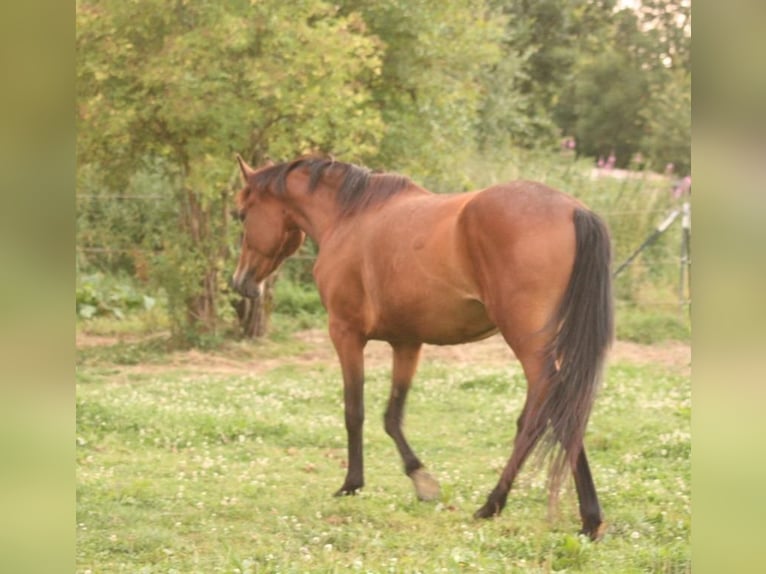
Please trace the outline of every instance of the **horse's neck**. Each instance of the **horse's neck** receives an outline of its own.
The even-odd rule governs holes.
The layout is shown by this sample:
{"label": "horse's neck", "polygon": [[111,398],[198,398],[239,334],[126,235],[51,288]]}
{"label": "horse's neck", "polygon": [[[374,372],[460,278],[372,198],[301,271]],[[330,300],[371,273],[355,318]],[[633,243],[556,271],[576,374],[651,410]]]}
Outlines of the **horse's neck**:
{"label": "horse's neck", "polygon": [[[285,204],[296,224],[319,246],[325,237],[338,223],[342,216],[339,204],[336,198],[337,190],[321,182],[314,191],[308,193],[308,178],[305,174],[295,173],[288,182]],[[401,192],[401,197],[416,195],[433,195],[431,191],[413,184]],[[387,201],[394,201],[393,197]]]}
{"label": "horse's neck", "polygon": [[339,211],[336,204],[334,195],[326,190],[320,188],[309,194],[305,189],[288,189],[285,205],[297,226],[302,230],[315,242],[320,245],[324,237],[335,225],[339,217]]}

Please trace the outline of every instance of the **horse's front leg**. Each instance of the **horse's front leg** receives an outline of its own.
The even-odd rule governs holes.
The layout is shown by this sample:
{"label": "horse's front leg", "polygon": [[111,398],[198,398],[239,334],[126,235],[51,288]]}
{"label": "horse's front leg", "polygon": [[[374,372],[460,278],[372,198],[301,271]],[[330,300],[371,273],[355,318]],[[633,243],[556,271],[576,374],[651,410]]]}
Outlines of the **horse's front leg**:
{"label": "horse's front leg", "polygon": [[399,344],[392,345],[394,354],[391,392],[388,405],[384,417],[385,430],[394,441],[404,464],[404,471],[412,479],[418,498],[422,500],[436,500],[439,496],[439,484],[425,469],[422,464],[409,445],[402,431],[402,423],[406,399],[418,362],[421,348],[420,344],[407,345]]}
{"label": "horse's front leg", "polygon": [[331,322],[330,329],[330,335],[339,358],[343,375],[344,393],[345,424],[347,432],[348,446],[348,460],[347,475],[341,488],[336,492],[335,496],[351,495],[364,486],[363,450],[364,396],[364,366],[363,352],[366,341],[355,331],[344,325]]}

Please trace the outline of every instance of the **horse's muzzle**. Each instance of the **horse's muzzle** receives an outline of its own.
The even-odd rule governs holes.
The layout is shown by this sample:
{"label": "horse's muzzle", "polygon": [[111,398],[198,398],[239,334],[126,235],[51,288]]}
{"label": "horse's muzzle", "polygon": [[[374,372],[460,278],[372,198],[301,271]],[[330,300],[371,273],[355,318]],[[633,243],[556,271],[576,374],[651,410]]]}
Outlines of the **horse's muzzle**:
{"label": "horse's muzzle", "polygon": [[253,274],[250,271],[245,273],[235,273],[230,280],[230,286],[242,296],[253,299],[258,299],[261,297],[263,290],[263,281],[259,282],[252,281]]}

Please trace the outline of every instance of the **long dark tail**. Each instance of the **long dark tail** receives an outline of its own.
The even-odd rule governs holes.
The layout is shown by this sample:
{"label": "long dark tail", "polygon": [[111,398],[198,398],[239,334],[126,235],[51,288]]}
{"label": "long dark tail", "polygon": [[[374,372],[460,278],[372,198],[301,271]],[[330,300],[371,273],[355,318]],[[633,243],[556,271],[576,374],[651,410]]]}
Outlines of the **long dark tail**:
{"label": "long dark tail", "polygon": [[576,209],[573,218],[576,237],[576,250],[572,273],[563,300],[553,321],[558,330],[546,349],[550,393],[543,402],[538,420],[549,425],[544,444],[544,452],[554,451],[551,473],[552,490],[557,491],[564,472],[579,454],[592,407],[601,379],[604,360],[613,338],[614,328],[610,265],[611,261],[611,250],[609,234],[605,224],[597,215],[584,209]]}

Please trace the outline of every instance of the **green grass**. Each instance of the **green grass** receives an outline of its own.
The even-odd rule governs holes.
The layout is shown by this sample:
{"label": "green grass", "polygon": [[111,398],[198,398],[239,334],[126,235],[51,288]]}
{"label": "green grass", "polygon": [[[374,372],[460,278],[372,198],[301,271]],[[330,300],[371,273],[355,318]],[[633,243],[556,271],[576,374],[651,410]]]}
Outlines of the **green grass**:
{"label": "green grass", "polygon": [[[597,545],[576,535],[579,525],[574,487],[567,483],[556,514],[549,519],[545,473],[529,466],[523,470],[501,518],[476,522],[471,516],[494,485],[510,451],[517,416],[524,397],[524,381],[517,363],[505,368],[432,362],[422,364],[407,408],[406,431],[414,449],[442,484],[442,499],[435,503],[418,503],[391,440],[383,433],[381,416],[388,392],[388,369],[371,369],[367,377],[366,487],[358,497],[332,498],[344,477],[345,449],[340,377],[336,363],[294,366],[287,354],[277,367],[261,374],[222,374],[179,368],[116,377],[120,369],[105,351],[87,361],[80,357],[77,373],[77,572],[213,573],[298,572],[690,572],[690,380],[683,372],[659,366],[611,365],[586,435],[592,469],[610,529]],[[266,353],[290,352],[287,344],[280,348],[265,347]]]}
{"label": "green grass", "polygon": [[668,341],[678,341],[691,342],[691,324],[688,309],[677,306],[668,305],[663,308],[658,307],[653,309],[640,308],[630,305],[618,305],[616,312],[616,333],[618,339],[631,341],[646,344],[660,343]]}

